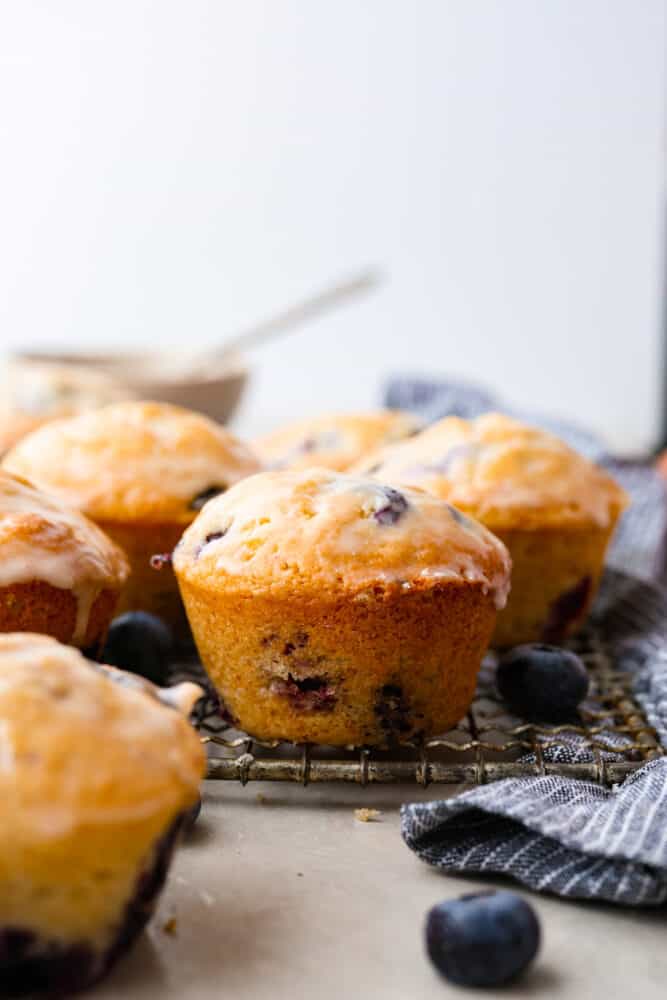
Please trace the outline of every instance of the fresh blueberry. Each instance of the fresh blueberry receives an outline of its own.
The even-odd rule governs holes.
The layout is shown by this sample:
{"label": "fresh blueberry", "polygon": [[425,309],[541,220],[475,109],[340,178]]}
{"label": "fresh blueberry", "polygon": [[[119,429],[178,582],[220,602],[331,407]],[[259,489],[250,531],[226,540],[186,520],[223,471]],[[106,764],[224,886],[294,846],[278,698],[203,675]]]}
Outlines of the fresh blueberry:
{"label": "fresh blueberry", "polygon": [[425,932],[428,955],[440,973],[448,980],[458,985],[473,987],[495,987],[503,985],[521,974],[536,956],[540,941],[540,929],[537,917],[532,907],[521,897],[509,891],[498,891],[463,896],[458,899],[443,901],[428,912]]}
{"label": "fresh blueberry", "polygon": [[189,509],[196,511],[200,511],[207,502],[217,496],[226,491],[227,486],[219,485],[212,485],[199,493],[189,502]]}
{"label": "fresh blueberry", "polygon": [[101,658],[103,662],[137,674],[157,684],[163,684],[167,679],[168,670],[173,644],[173,637],[171,631],[163,621],[154,615],[141,611],[133,611],[120,616],[112,622]]}
{"label": "fresh blueberry", "polygon": [[581,702],[587,695],[589,687],[589,677],[585,666],[580,658],[569,650],[545,644],[528,644],[515,647],[501,659],[498,666],[496,680],[499,693],[515,713],[529,720],[556,723],[568,721],[572,718]]}
{"label": "fresh blueberry", "polygon": [[381,507],[374,512],[373,516],[378,523],[382,525],[393,525],[403,516],[408,509],[408,502],[403,494],[391,487],[385,487],[383,491],[386,501]]}

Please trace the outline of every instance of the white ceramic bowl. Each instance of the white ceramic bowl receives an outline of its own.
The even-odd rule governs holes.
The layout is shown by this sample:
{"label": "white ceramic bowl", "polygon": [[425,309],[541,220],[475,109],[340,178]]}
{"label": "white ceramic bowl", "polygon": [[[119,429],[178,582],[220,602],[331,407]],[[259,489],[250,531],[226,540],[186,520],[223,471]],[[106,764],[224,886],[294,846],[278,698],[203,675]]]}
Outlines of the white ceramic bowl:
{"label": "white ceramic bowl", "polygon": [[[53,353],[26,351],[15,355],[16,359],[61,365],[68,364],[103,372],[128,389],[128,396],[176,404],[201,412],[221,423],[228,421],[238,406],[248,379],[248,371],[240,356],[231,355],[221,364],[202,375],[179,375],[177,355],[173,359],[150,353],[91,353],[65,352]],[[166,359],[170,364],[167,372],[165,363]]]}

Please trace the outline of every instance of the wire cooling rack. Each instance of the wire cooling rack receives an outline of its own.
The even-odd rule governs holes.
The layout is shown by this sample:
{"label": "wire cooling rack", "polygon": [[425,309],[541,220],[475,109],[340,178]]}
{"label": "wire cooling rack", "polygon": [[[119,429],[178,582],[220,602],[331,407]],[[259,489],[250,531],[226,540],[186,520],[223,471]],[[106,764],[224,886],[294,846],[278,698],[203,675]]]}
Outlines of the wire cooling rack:
{"label": "wire cooling rack", "polygon": [[[632,675],[617,668],[597,631],[590,630],[568,644],[586,662],[591,678],[591,690],[576,719],[565,725],[534,725],[509,714],[494,688],[495,660],[491,654],[482,665],[476,698],[466,718],[448,733],[381,751],[363,747],[333,748],[318,745],[256,740],[233,728],[226,720],[211,689],[196,709],[195,722],[209,751],[207,778],[220,780],[297,782],[304,785],[323,782],[342,782],[360,784],[414,783],[424,786],[440,783],[483,783],[509,777],[556,774],[614,785],[648,760],[666,752],[632,694]],[[183,664],[174,679],[193,678],[202,683],[202,669],[195,664]],[[572,762],[572,745],[577,747],[576,762]],[[567,744],[569,752],[559,753]]]}

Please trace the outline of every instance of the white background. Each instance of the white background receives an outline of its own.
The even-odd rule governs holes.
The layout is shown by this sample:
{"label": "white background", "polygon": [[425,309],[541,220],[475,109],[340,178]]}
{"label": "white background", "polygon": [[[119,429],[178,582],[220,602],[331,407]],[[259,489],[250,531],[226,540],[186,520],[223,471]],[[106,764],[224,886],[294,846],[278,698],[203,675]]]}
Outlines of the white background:
{"label": "white background", "polygon": [[385,375],[402,370],[463,376],[495,387],[511,402],[577,417],[627,449],[651,444],[658,431],[661,354],[665,3],[654,0],[60,0],[0,0],[0,333],[4,345],[169,345],[213,342],[355,268],[377,267],[385,280],[374,296],[253,355],[254,382],[243,412],[242,426],[255,430],[287,415],[374,404]]}

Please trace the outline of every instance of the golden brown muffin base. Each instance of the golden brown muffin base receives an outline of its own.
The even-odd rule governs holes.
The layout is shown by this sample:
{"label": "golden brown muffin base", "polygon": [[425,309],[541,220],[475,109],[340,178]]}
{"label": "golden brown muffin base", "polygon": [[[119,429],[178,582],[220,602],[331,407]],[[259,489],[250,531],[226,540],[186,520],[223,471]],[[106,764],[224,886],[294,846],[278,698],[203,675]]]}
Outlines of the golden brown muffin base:
{"label": "golden brown muffin base", "polygon": [[[0,588],[0,632],[31,632],[49,635],[66,644],[73,644],[77,615],[77,597],[71,592],[51,585],[42,581],[33,581]],[[103,589],[92,604],[85,634],[80,644],[83,649],[98,649],[103,643],[118,601],[118,592],[110,589]]]}
{"label": "golden brown muffin base", "polygon": [[170,566],[157,570],[151,567],[151,557],[156,554],[171,553],[180,539],[186,525],[179,523],[118,522],[106,520],[96,520],[97,525],[125,551],[131,567],[130,575],[119,600],[116,614],[134,610],[142,610],[155,614],[172,627],[177,635],[183,636],[188,633],[187,620],[174,574]]}
{"label": "golden brown muffin base", "polygon": [[401,589],[399,585],[367,592],[361,597],[348,594],[303,595],[282,597],[263,593],[236,594],[228,590],[207,591],[183,582],[182,591],[192,630],[203,662],[229,713],[244,730],[259,738],[342,745],[389,745],[415,736],[447,731],[467,712],[474,693],[479,664],[490,639],[496,616],[495,606],[479,585],[457,582]]}
{"label": "golden brown muffin base", "polygon": [[591,526],[559,528],[496,530],[495,534],[506,544],[512,559],[511,590],[506,608],[500,612],[491,644],[501,648],[534,641],[557,642],[576,632],[585,620],[598,587],[607,546],[614,528],[613,524],[605,529]]}

